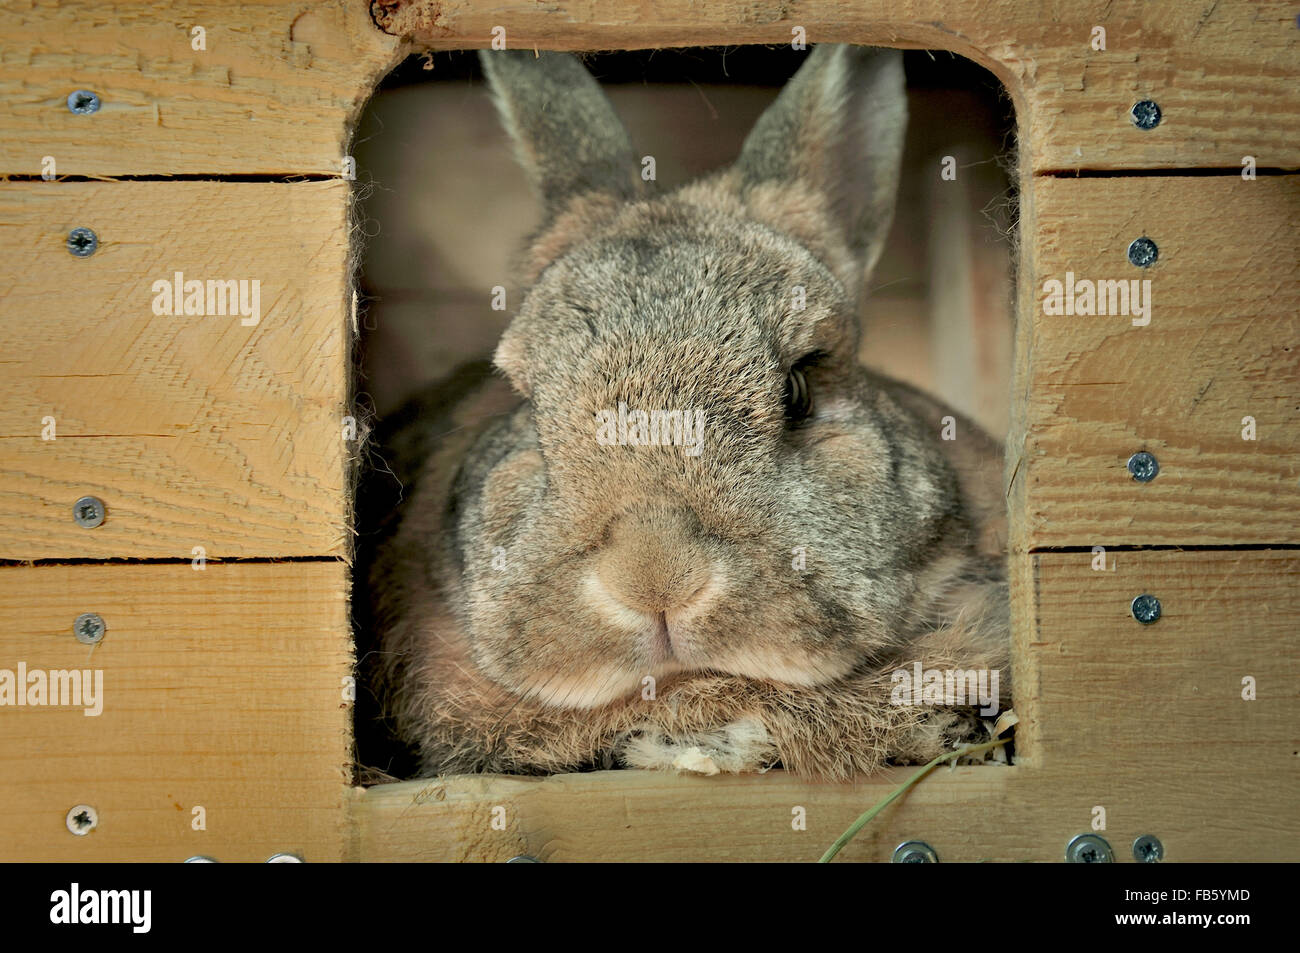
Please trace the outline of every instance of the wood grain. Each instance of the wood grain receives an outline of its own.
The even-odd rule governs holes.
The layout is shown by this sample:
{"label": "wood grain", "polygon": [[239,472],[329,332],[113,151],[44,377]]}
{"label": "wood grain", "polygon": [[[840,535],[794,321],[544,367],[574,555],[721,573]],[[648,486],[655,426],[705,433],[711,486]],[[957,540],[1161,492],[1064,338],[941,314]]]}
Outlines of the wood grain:
{"label": "wood grain", "polygon": [[[804,26],[809,43],[826,41],[954,51],[988,68],[1006,86],[1017,108],[1022,153],[1036,172],[1094,169],[1206,167],[1240,168],[1243,155],[1254,155],[1260,167],[1300,168],[1300,140],[1293,134],[1300,96],[1293,79],[1300,66],[1300,43],[1293,6],[1283,2],[1152,0],[817,0],[793,5],[782,0],[719,0],[705,4],[680,0],[618,5],[582,0],[541,5],[524,0],[484,5],[473,0],[386,0],[378,21],[390,32],[434,49],[488,46],[494,27],[505,27],[508,47],[576,50],[791,43],[793,27]],[[1132,124],[1128,111],[1135,101],[1150,98],[1160,104],[1164,119],[1154,130],[1141,131]],[[1090,43],[1096,25],[1106,29],[1106,50],[1093,50]]]}
{"label": "wood grain", "polygon": [[[1165,843],[1168,860],[1300,860],[1300,818],[1294,793],[1300,778],[1300,649],[1294,626],[1300,615],[1300,552],[1292,551],[1110,552],[1103,572],[1092,569],[1093,554],[1051,553],[1032,556],[1032,599],[1018,591],[1016,708],[1025,718],[1016,730],[1021,766],[1042,784],[1026,792],[1051,801],[1057,818],[1086,818],[1096,805],[1106,808],[1110,828],[1125,844],[1140,833],[1154,833]],[[1152,625],[1142,625],[1131,616],[1131,601],[1142,593],[1159,598],[1163,616]],[[1247,676],[1256,680],[1256,701],[1242,698]]]}
{"label": "wood grain", "polygon": [[[1033,555],[1034,614],[1020,646],[1030,677],[1017,687],[1017,702],[1040,714],[1017,730],[1022,763],[1054,769],[1101,757],[1114,764],[1134,764],[1145,759],[1157,773],[1172,769],[1184,758],[1208,774],[1195,797],[1212,789],[1214,775],[1232,770],[1261,786],[1300,779],[1300,658],[1294,627],[1300,615],[1300,551],[1108,552],[1104,570],[1095,570],[1093,553],[1047,553]],[[1133,619],[1131,603],[1141,593],[1157,596],[1163,609],[1159,621],[1146,626]],[[1258,681],[1258,701],[1242,700],[1242,679],[1250,675]]]}
{"label": "wood grain", "polygon": [[[198,545],[211,557],[345,554],[349,542],[342,420],[348,387],[347,188],[346,183],[45,183],[0,184],[0,256],[23,264],[0,277],[4,313],[0,338],[0,558],[188,557]],[[261,281],[261,322],[246,327],[239,316],[154,315],[152,282],[173,279],[176,271],[195,279]],[[72,504],[84,494],[101,497],[109,518],[97,529],[80,529],[72,519]],[[92,227],[102,244],[90,258],[74,258],[64,244],[73,226]],[[54,417],[56,440],[41,439],[45,417]]]}
{"label": "wood grain", "polygon": [[[852,785],[811,785],[778,770],[764,775],[689,777],[659,771],[609,771],[538,778],[464,776],[374,786],[356,793],[353,807],[357,839],[350,859],[362,861],[453,862],[501,862],[522,854],[547,862],[815,862],[856,817],[912,772],[893,768],[879,779]],[[1028,838],[1006,836],[1005,799],[1019,781],[1018,768],[970,766],[940,772],[878,818],[838,856],[841,861],[887,861],[897,845],[906,839],[925,838],[944,861],[1045,858],[1051,849]],[[794,829],[795,809],[804,808],[806,830]],[[492,827],[498,817],[504,829]]]}
{"label": "wood grain", "polygon": [[[296,853],[308,860],[337,860],[342,855],[351,709],[340,688],[353,663],[348,631],[346,567],[338,561],[251,565],[210,565],[198,572],[189,565],[0,567],[0,669],[98,669],[103,671],[103,710],[96,718],[70,707],[0,707],[0,859],[7,861],[179,861],[199,853],[224,861],[263,861],[278,850]],[[108,632],[97,646],[81,645],[72,634],[73,620],[84,611],[101,614]],[[81,838],[66,830],[65,813],[78,803],[95,807],[100,826]],[[206,830],[192,830],[195,806],[206,808]]]}
{"label": "wood grain", "polygon": [[[1300,765],[1300,647],[1294,639],[1294,621],[1300,613],[1300,553],[1292,551],[1186,552],[1111,553],[1105,572],[1090,569],[1091,554],[1052,553],[1018,557],[1016,600],[1022,621],[1016,644],[1017,765],[941,769],[870,824],[840,856],[847,860],[886,861],[902,840],[923,839],[946,861],[1060,861],[1070,838],[1091,831],[1096,807],[1105,809],[1105,836],[1120,862],[1132,862],[1132,840],[1148,832],[1161,838],[1169,861],[1300,860],[1300,821],[1294,798]],[[355,793],[353,860],[500,861],[525,853],[546,861],[813,861],[855,818],[912,773],[910,769],[892,769],[854,785],[808,784],[779,771],[759,776],[697,778],[654,772],[602,772],[546,778],[454,777],[376,786]],[[1141,626],[1128,612],[1132,597],[1146,591],[1161,598],[1165,615],[1152,626]],[[1258,700],[1242,700],[1242,677],[1257,677]],[[806,808],[807,831],[791,828],[794,807]],[[492,828],[495,807],[504,808],[502,830]]]}
{"label": "wood grain", "polygon": [[[0,38],[0,129],[0,174],[40,176],[43,156],[54,156],[58,175],[298,173],[340,176],[351,122],[384,72],[400,57],[399,44],[373,27],[364,2],[343,0],[311,4],[270,0],[242,3],[183,1],[166,5],[127,2],[51,4],[6,0]],[[68,94],[79,89],[95,91],[103,107],[93,115],[75,115],[65,106]],[[196,25],[206,29],[206,50],[193,50],[191,32]]]}
{"label": "wood grain", "polygon": [[[794,26],[805,27],[810,42],[830,41],[950,50],[986,66],[1006,85],[1020,115],[1022,147],[1034,170],[1202,167],[1235,168],[1250,154],[1262,168],[1300,168],[1300,145],[1293,133],[1300,97],[1293,80],[1300,61],[1293,7],[1283,2],[1140,0],[1023,3],[1012,0],[816,0],[793,8],[779,0],[728,0],[707,4],[670,0],[623,7],[580,0],[542,5],[520,0],[486,6],[474,0],[428,0],[383,3],[380,21],[405,45],[370,22],[370,0],[341,0],[304,7],[276,0],[247,4],[176,2],[164,17],[129,1],[55,7],[10,0],[3,32],[7,54],[0,59],[1,173],[39,175],[42,156],[55,156],[60,174],[93,175],[196,173],[339,174],[351,122],[380,77],[411,48],[485,48],[500,25],[514,48],[597,49],[754,43],[789,44]],[[63,104],[69,92],[83,87],[100,93],[105,106],[93,116],[73,116]],[[1141,97],[1159,102],[1165,118],[1154,130],[1137,130],[1127,112]],[[192,50],[189,31],[196,24],[208,29],[207,51]],[[1107,29],[1105,51],[1090,48],[1093,26]]]}
{"label": "wood grain", "polygon": [[[1014,438],[1009,452],[1023,490],[1017,548],[1135,544],[1221,545],[1300,542],[1300,325],[1300,179],[1288,176],[1244,181],[1238,177],[1038,180],[1022,225],[1034,235],[1021,303],[1018,395],[1024,436]],[[1065,279],[1068,271],[1078,280],[1150,280],[1150,324],[1135,327],[1129,315],[1044,315],[1044,282]],[[1162,468],[1152,483],[1137,483],[1125,468],[1128,457],[1140,449],[1154,453]],[[1145,235],[1157,243],[1160,257],[1150,268],[1135,268],[1125,257],[1129,242]],[[1257,440],[1243,440],[1245,417],[1254,417]]]}

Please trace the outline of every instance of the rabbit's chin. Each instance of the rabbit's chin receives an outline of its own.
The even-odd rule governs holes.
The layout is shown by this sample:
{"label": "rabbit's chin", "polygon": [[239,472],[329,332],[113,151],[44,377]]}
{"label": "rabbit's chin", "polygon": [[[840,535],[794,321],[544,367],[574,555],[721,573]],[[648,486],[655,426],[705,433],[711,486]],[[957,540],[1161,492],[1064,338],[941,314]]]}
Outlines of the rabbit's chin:
{"label": "rabbit's chin", "polygon": [[576,673],[564,672],[544,673],[520,685],[518,692],[524,697],[552,707],[579,709],[592,709],[637,697],[653,698],[660,684],[683,672],[690,671],[688,667],[676,662],[661,663],[654,671],[634,671],[624,666],[612,664],[587,668]]}
{"label": "rabbit's chin", "polygon": [[697,676],[732,676],[775,685],[796,688],[810,688],[836,681],[854,670],[857,660],[847,659],[804,660],[798,665],[785,655],[758,648],[726,655],[709,664],[695,664],[678,659],[668,659],[638,670],[616,663],[578,667],[571,671],[542,672],[514,687],[517,694],[547,706],[574,709],[592,709],[635,699],[653,700],[658,691],[676,679]]}

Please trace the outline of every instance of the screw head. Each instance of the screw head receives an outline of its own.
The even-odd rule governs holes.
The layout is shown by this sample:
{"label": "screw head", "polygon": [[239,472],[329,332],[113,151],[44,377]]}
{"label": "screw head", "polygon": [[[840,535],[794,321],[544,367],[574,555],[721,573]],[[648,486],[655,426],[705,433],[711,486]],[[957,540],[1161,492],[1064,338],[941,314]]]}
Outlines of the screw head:
{"label": "screw head", "polygon": [[938,863],[937,853],[927,843],[919,841],[909,841],[901,844],[895,849],[891,858],[891,863]]}
{"label": "screw head", "polygon": [[1106,840],[1095,834],[1081,834],[1072,839],[1067,846],[1065,854],[1066,860],[1071,863],[1109,863],[1113,861],[1113,854],[1110,846]]}
{"label": "screw head", "polygon": [[183,863],[219,863],[216,859],[206,855],[195,855],[186,859]]}
{"label": "screw head", "polygon": [[1146,451],[1139,451],[1129,458],[1126,465],[1134,480],[1144,483],[1148,483],[1155,479],[1159,472],[1159,465],[1157,459],[1150,453]]}
{"label": "screw head", "polygon": [[97,827],[98,821],[98,815],[94,807],[82,804],[75,806],[68,811],[65,821],[68,830],[73,834],[79,836],[84,836]]}
{"label": "screw head", "polygon": [[1148,237],[1143,236],[1133,240],[1127,248],[1127,259],[1135,266],[1144,268],[1149,267],[1157,261],[1159,252],[1157,244]]}
{"label": "screw head", "polygon": [[1161,110],[1157,103],[1151,100],[1140,100],[1132,105],[1130,112],[1130,117],[1133,123],[1140,129],[1149,130],[1155,127],[1160,123],[1162,116]]}
{"label": "screw head", "polygon": [[87,258],[94,254],[98,246],[98,239],[96,233],[89,228],[81,227],[75,227],[69,233],[66,240],[66,247],[71,255],[81,258]]}
{"label": "screw head", "polygon": [[73,507],[74,521],[83,528],[96,528],[104,522],[106,515],[106,508],[101,500],[93,496],[84,496],[76,501]]}
{"label": "screw head", "polygon": [[101,641],[106,633],[106,625],[101,616],[95,613],[82,613],[75,620],[73,630],[76,639],[83,644],[92,645]]}
{"label": "screw head", "polygon": [[1161,604],[1155,596],[1148,594],[1143,594],[1136,597],[1131,603],[1131,612],[1136,620],[1147,625],[1155,623],[1161,616]]}
{"label": "screw head", "polygon": [[1161,841],[1153,835],[1145,834],[1135,839],[1132,845],[1132,851],[1135,860],[1140,863],[1158,863],[1163,859],[1164,851]]}
{"label": "screw head", "polygon": [[82,115],[91,114],[98,111],[101,104],[99,96],[91,90],[75,90],[67,96],[67,107],[71,113]]}
{"label": "screw head", "polygon": [[303,859],[295,854],[284,852],[280,852],[273,855],[267,859],[266,863],[304,863]]}

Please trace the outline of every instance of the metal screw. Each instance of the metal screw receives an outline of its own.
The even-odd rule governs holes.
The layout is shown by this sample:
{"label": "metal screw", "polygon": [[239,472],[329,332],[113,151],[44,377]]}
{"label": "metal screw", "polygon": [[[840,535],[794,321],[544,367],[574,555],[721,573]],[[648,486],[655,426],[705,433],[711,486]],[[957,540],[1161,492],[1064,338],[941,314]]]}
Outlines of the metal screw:
{"label": "metal screw", "polygon": [[506,863],[541,863],[541,861],[536,858],[529,855],[517,855],[507,860]]}
{"label": "metal screw", "polygon": [[90,114],[98,111],[101,104],[97,94],[88,90],[76,90],[67,96],[67,107],[72,113],[80,115]]}
{"label": "metal screw", "polygon": [[1134,859],[1141,863],[1158,863],[1163,859],[1164,851],[1161,841],[1153,835],[1140,835],[1133,843],[1132,848]]}
{"label": "metal screw", "polygon": [[937,853],[927,843],[919,841],[909,841],[901,844],[895,849],[891,858],[891,863],[938,863]]}
{"label": "metal screw", "polygon": [[1155,479],[1159,472],[1159,465],[1157,459],[1150,453],[1146,451],[1139,451],[1129,458],[1126,465],[1134,480],[1144,483],[1148,483]]}
{"label": "metal screw", "polygon": [[1081,834],[1071,840],[1067,846],[1065,856],[1067,861],[1071,863],[1109,863],[1113,861],[1113,854],[1110,846],[1106,840],[1095,834]]}
{"label": "metal screw", "polygon": [[1160,123],[1162,115],[1159,105],[1151,100],[1142,100],[1133,104],[1130,110],[1130,116],[1134,124],[1139,128],[1145,130],[1150,130]]}
{"label": "metal screw", "polygon": [[1133,600],[1131,606],[1131,612],[1137,621],[1149,625],[1157,621],[1161,616],[1161,605],[1157,597],[1149,594],[1141,594]]}
{"label": "metal screw", "polygon": [[96,233],[89,228],[81,227],[75,227],[69,233],[66,240],[66,245],[69,252],[76,257],[83,258],[90,257],[98,248],[98,239]]}
{"label": "metal screw", "polygon": [[291,853],[281,852],[273,855],[267,859],[266,863],[304,863],[302,858]]}
{"label": "metal screw", "polygon": [[1154,241],[1148,237],[1143,236],[1133,240],[1127,248],[1127,259],[1135,266],[1145,268],[1155,263],[1158,258],[1158,247]]}
{"label": "metal screw", "polygon": [[69,810],[66,816],[66,826],[71,833],[78,836],[85,836],[98,825],[98,817],[96,809],[85,804],[75,806]]}
{"label": "metal screw", "polygon": [[104,522],[106,515],[106,508],[101,500],[92,496],[84,496],[76,501],[73,508],[74,521],[83,528],[96,528]]}
{"label": "metal screw", "polygon": [[92,645],[96,644],[102,640],[106,632],[106,625],[102,617],[95,613],[83,613],[78,616],[74,622],[73,631],[77,640],[83,644]]}
{"label": "metal screw", "polygon": [[183,863],[219,863],[216,859],[206,855],[195,855],[186,859]]}

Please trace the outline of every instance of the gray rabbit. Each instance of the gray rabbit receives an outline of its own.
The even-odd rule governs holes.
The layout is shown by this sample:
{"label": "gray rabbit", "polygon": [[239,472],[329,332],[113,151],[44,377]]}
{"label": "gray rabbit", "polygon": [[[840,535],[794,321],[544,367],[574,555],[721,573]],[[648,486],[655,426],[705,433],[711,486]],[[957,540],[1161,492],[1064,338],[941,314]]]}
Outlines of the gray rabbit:
{"label": "gray rabbit", "polygon": [[[817,47],[751,132],[735,165],[660,197],[647,198],[629,139],[594,77],[572,55],[486,51],[480,56],[500,113],[545,212],[520,265],[526,294],[495,355],[496,374],[466,374],[415,405],[380,451],[404,484],[369,569],[381,695],[395,733],[419,751],[422,772],[553,772],[600,764],[736,772],[781,765],[806,776],[839,779],[876,770],[888,760],[926,761],[975,731],[968,706],[898,703],[899,670],[997,670],[1002,701],[1010,697],[1001,446],[936,400],[858,365],[858,297],[882,249],[893,214],[906,120],[903,62],[898,51],[824,45]],[[957,438],[940,437],[947,416]]]}

